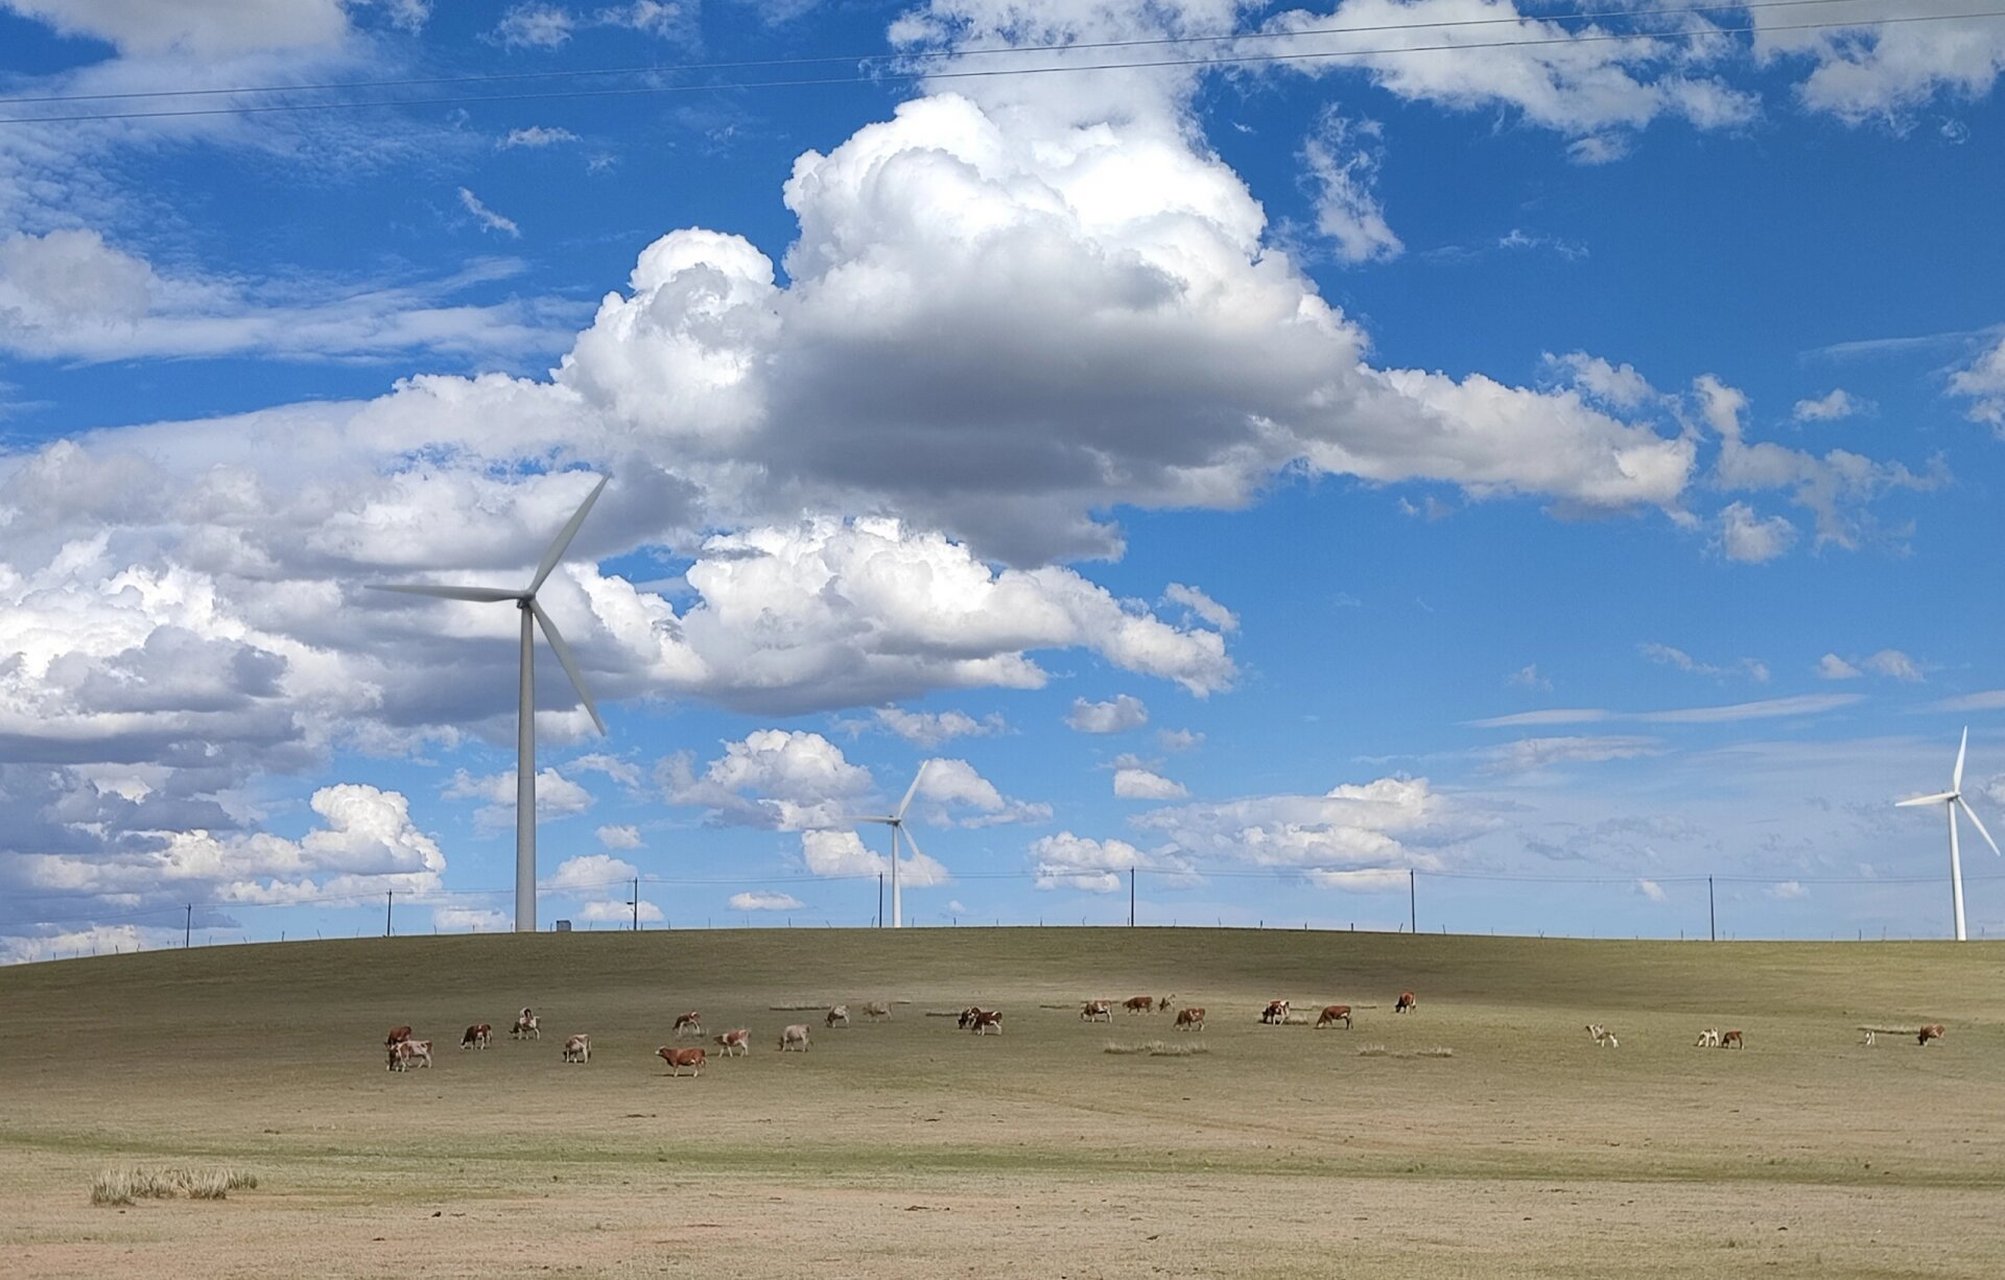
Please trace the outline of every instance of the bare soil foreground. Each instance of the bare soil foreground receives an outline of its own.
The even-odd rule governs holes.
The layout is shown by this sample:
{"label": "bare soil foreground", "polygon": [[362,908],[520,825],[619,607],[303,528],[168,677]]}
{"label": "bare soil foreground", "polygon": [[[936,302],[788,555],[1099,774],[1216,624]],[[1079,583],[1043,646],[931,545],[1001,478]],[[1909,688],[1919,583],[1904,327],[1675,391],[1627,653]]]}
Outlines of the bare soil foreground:
{"label": "bare soil foreground", "polygon": [[[1233,931],[1028,929],[881,932],[789,930],[423,938],[198,949],[0,969],[0,1271],[20,1276],[545,1275],[1232,1277],[2005,1276],[2005,945],[1640,943]],[[172,1198],[93,1206],[90,1183],[107,1169],[184,1167],[255,1174],[224,1200]],[[710,1032],[751,1027],[752,1053],[673,1079],[654,1052],[691,1008]],[[1354,1030],[1261,1025],[1262,1005],[1358,1005]],[[431,1070],[386,1071],[384,1032],[404,1022],[435,1042]],[[1117,1001],[1144,991],[1208,1010],[1202,1033],[1173,1031],[1173,1013],[1126,1014]],[[975,1037],[936,1015],[974,1003],[1005,1010],[1005,1034]],[[771,1006],[849,1002],[854,1026],[826,1029],[817,1014]],[[540,1015],[541,1041],[511,1041],[507,1026],[525,1004]],[[1695,1047],[1706,1026],[1745,1031],[1745,1050]],[[1934,1045],[1858,1028],[1947,1024]],[[777,1052],[781,1026],[813,1023],[810,1053]],[[461,1030],[483,1020],[497,1029],[487,1051],[458,1049]],[[1112,1024],[1081,1022],[1076,1001],[1116,1000]],[[589,1065],[561,1062],[565,1035],[591,1034]],[[1202,1054],[1108,1053],[1154,1041],[1203,1046]],[[1584,1027],[1606,1024],[1620,1047],[1596,1048]],[[908,1001],[871,1024],[862,1003]],[[1394,997],[1411,987],[1420,1008],[1395,1016]]]}

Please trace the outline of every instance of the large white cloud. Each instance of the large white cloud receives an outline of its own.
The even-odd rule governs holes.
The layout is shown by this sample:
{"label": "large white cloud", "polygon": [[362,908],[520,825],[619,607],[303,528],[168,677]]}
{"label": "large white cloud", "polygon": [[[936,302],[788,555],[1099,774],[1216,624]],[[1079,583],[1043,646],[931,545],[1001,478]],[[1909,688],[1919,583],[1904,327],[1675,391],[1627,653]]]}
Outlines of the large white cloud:
{"label": "large white cloud", "polygon": [[716,821],[788,830],[834,826],[857,807],[854,801],[874,786],[868,770],[848,762],[840,748],[815,732],[766,729],[725,745],[725,753],[697,774],[687,753],[664,759],[656,774],[670,803],[704,806]]}
{"label": "large white cloud", "polygon": [[201,56],[338,43],[351,32],[347,10],[363,6],[352,0],[45,0],[0,0],[0,5],[44,22],[62,34],[98,37],[128,52],[155,54],[170,51]]}
{"label": "large white cloud", "polygon": [[1369,783],[1339,785],[1323,795],[1270,795],[1219,803],[1198,803],[1162,808],[1133,818],[1134,825],[1160,836],[1177,854],[1205,861],[1227,861],[1266,867],[1343,872],[1442,867],[1442,848],[1484,829],[1488,817],[1434,789],[1426,778],[1382,778]]}

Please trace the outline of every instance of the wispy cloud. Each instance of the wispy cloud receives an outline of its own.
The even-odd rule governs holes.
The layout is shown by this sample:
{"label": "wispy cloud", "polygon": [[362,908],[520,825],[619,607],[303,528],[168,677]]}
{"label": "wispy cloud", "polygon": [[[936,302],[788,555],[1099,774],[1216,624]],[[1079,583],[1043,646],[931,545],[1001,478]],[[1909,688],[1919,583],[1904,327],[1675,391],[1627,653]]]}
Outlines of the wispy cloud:
{"label": "wispy cloud", "polygon": [[520,238],[521,233],[517,224],[512,220],[495,212],[487,206],[468,188],[460,187],[457,192],[461,203],[469,213],[486,228],[504,233],[513,238]]}
{"label": "wispy cloud", "polygon": [[1731,704],[1637,712],[1624,712],[1598,708],[1561,709],[1527,712],[1464,722],[1472,727],[1505,728],[1618,721],[1664,724],[1718,723],[1822,714],[1863,701],[1864,694],[1809,694]]}

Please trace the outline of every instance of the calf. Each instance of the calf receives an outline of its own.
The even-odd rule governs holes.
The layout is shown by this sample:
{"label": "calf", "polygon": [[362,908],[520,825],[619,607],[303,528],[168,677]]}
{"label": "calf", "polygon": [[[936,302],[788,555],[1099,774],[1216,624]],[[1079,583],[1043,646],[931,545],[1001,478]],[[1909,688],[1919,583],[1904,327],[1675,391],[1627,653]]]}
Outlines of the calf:
{"label": "calf", "polygon": [[511,1030],[511,1038],[523,1039],[534,1038],[540,1040],[540,1031],[539,1018],[533,1014],[530,1008],[526,1007],[521,1010]]}
{"label": "calf", "polygon": [[741,1054],[749,1054],[749,1030],[740,1027],[712,1037],[721,1050],[720,1056],[737,1056]]}
{"label": "calf", "polygon": [[581,1034],[569,1036],[563,1046],[562,1056],[564,1063],[588,1064],[590,1055],[589,1036]]}
{"label": "calf", "polygon": [[974,1034],[987,1035],[991,1029],[997,1034],[1003,1034],[1002,1011],[981,1010],[977,1009],[971,1022],[971,1029]]}
{"label": "calf", "polygon": [[1347,1005],[1331,1005],[1323,1008],[1316,1024],[1316,1029],[1321,1029],[1341,1021],[1347,1030],[1352,1028],[1352,1008]]}
{"label": "calf", "polygon": [[1080,1018],[1085,1021],[1111,1021],[1111,1009],[1110,1002],[1103,1000],[1091,1000],[1083,1004]]}
{"label": "calf", "polygon": [[1586,1029],[1595,1043],[1604,1048],[1612,1048],[1619,1047],[1619,1043],[1614,1035],[1608,1031],[1606,1027],[1600,1024],[1587,1024]]}
{"label": "calf", "polygon": [[1171,993],[1160,998],[1156,1006],[1156,1012],[1167,1011],[1176,998],[1175,993]]}
{"label": "calf", "polygon": [[679,1036],[687,1034],[700,1037],[704,1034],[699,1011],[689,1011],[677,1016],[673,1024],[673,1033]]}
{"label": "calf", "polygon": [[407,1071],[415,1062],[429,1069],[432,1065],[432,1041],[406,1038],[389,1047],[389,1069],[395,1071]]}
{"label": "calf", "polygon": [[778,1046],[780,1051],[797,1050],[801,1052],[809,1052],[809,1027],[805,1024],[793,1024],[783,1028]]}
{"label": "calf", "polygon": [[1277,1025],[1285,1023],[1290,1009],[1290,1001],[1282,999],[1275,999],[1269,1001],[1260,1016],[1260,1021],[1264,1024],[1272,1024]]}
{"label": "calf", "polygon": [[393,1046],[410,1038],[412,1033],[412,1027],[408,1025],[402,1025],[389,1030],[384,1043],[388,1046]]}
{"label": "calf", "polygon": [[1413,991],[1403,991],[1397,999],[1395,1006],[1395,1013],[1404,1013],[1417,1008],[1417,998]]}
{"label": "calf", "polygon": [[706,1052],[702,1047],[686,1048],[678,1048],[664,1045],[658,1048],[657,1053],[670,1068],[671,1074],[679,1076],[683,1068],[691,1068],[692,1075],[699,1076],[706,1062]]}
{"label": "calf", "polygon": [[838,1004],[831,1007],[825,1015],[825,1026],[831,1028],[840,1023],[845,1026],[850,1026],[850,1017],[847,1004]]}
{"label": "calf", "polygon": [[1744,1049],[1744,1040],[1742,1031],[1738,1029],[1731,1029],[1720,1033],[1719,1042],[1720,1047],[1728,1047],[1740,1049]]}
{"label": "calf", "polygon": [[1695,1043],[1695,1047],[1719,1047],[1721,1043],[1720,1032],[1715,1028],[1707,1028],[1700,1033]]}
{"label": "calf", "polygon": [[1198,1031],[1203,1029],[1205,1017],[1205,1008],[1196,1006],[1188,1006],[1178,1011],[1175,1021],[1175,1029]]}
{"label": "calf", "polygon": [[472,1048],[485,1049],[489,1046],[492,1029],[490,1023],[471,1024],[465,1031],[461,1045],[461,1049]]}
{"label": "calf", "polygon": [[1945,1033],[1945,1026],[1941,1024],[1925,1024],[1918,1029],[1918,1044],[1924,1047],[1932,1040],[1941,1039]]}
{"label": "calf", "polygon": [[881,1002],[869,1002],[862,1007],[865,1016],[873,1020],[891,1017],[891,1010],[888,1004]]}

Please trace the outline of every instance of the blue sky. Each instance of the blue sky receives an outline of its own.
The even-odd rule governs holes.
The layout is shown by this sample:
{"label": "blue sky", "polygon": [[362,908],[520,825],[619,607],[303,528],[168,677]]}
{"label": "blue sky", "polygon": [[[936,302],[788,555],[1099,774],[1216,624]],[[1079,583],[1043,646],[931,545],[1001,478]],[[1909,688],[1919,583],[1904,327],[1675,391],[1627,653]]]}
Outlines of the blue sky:
{"label": "blue sky", "polygon": [[[1944,936],[1950,911],[1941,814],[1891,804],[1943,786],[1968,723],[1967,795],[1988,826],[2005,826],[2005,688],[1988,574],[2005,419],[2005,244],[1996,233],[2005,22],[1974,0],[1602,9],[1457,0],[1059,4],[427,3],[422,0],[0,0],[0,954],[15,959],[180,941],[185,909],[214,941],[376,930],[393,891],[400,931],[506,928],[511,916],[515,618],[498,608],[383,597],[365,583],[411,579],[516,587],[599,474],[613,480],[543,600],[576,649],[611,730],[600,739],[541,654],[541,917],[616,928],[636,877],[649,924],[868,924],[888,841],[841,819],[893,805],[924,761],[905,914],[919,924],[1125,921],[1127,871],[1139,870],[1142,921],[1402,928],[1414,872],[1421,929],[1679,937],[1705,932],[1710,875],[1724,933],[1748,937]],[[2005,932],[2005,868],[1964,828],[1971,935]]]}

